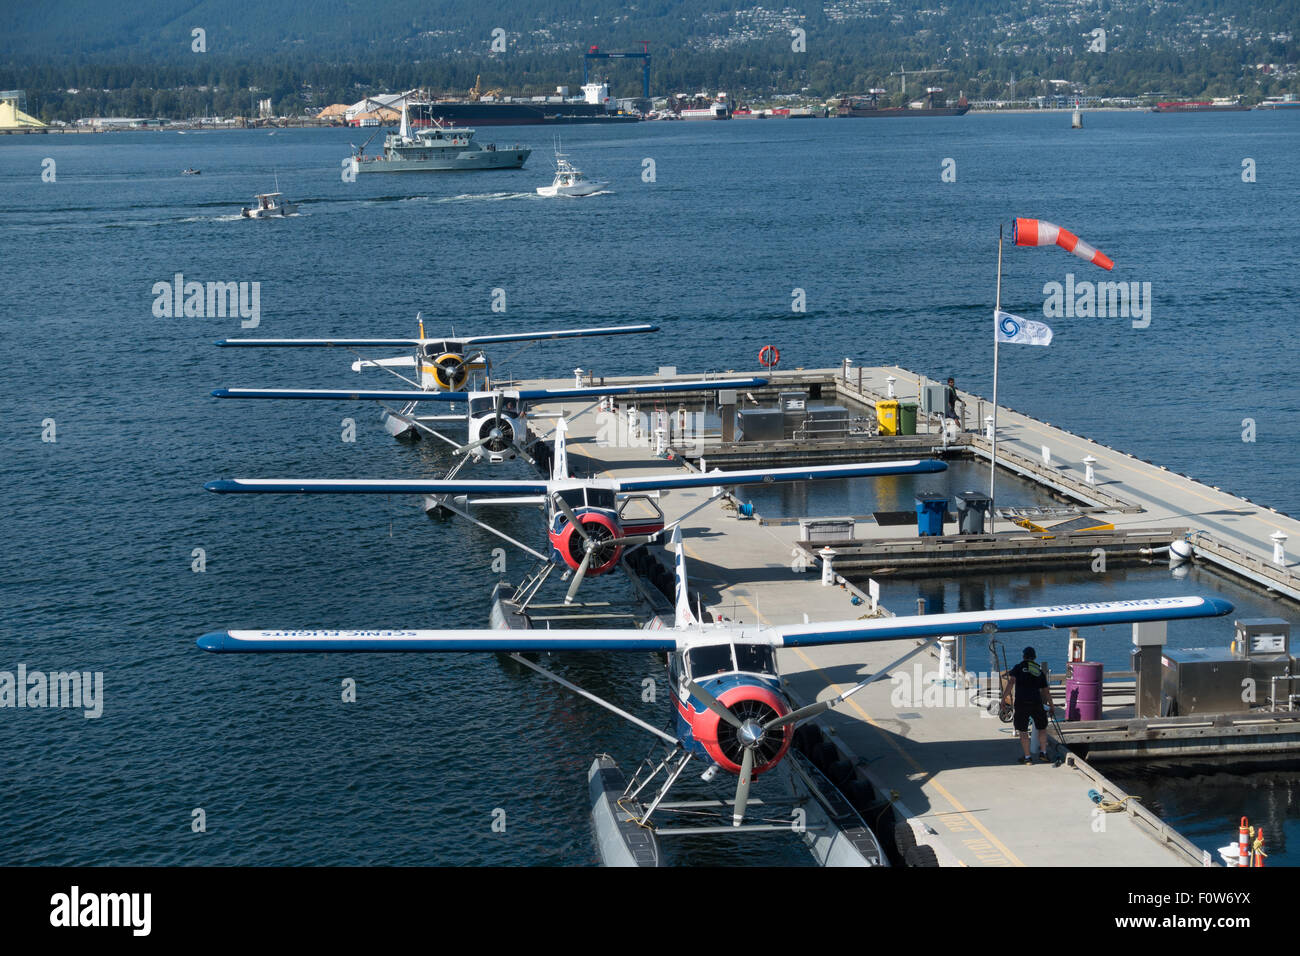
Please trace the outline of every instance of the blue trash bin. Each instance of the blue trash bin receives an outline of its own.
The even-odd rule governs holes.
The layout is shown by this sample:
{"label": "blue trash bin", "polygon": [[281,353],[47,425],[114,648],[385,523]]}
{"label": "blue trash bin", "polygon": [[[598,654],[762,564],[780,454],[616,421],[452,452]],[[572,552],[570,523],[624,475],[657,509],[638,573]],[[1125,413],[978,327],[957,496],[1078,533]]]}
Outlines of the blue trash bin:
{"label": "blue trash bin", "polygon": [[948,506],[949,499],[943,495],[935,493],[922,493],[915,496],[918,532],[918,536],[938,536],[943,534],[944,521]]}

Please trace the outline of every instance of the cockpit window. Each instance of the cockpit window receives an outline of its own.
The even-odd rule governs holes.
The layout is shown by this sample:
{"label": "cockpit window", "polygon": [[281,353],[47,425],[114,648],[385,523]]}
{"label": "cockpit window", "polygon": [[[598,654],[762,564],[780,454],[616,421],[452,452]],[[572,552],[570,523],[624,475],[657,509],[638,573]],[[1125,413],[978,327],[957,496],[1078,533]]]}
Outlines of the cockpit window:
{"label": "cockpit window", "polygon": [[494,407],[493,400],[489,397],[475,398],[469,401],[470,410],[470,414],[476,416],[493,413]]}
{"label": "cockpit window", "polygon": [[738,644],[734,646],[738,670],[776,675],[774,655],[771,647],[766,645]]}
{"label": "cockpit window", "polygon": [[731,645],[717,645],[713,646],[695,648],[689,651],[690,670],[693,677],[698,678],[731,671],[735,669],[732,658]]}
{"label": "cockpit window", "polygon": [[588,489],[587,496],[588,503],[593,507],[611,510],[615,510],[615,492],[609,489],[593,489]]}
{"label": "cockpit window", "polygon": [[571,509],[585,506],[583,489],[579,488],[574,488],[558,492],[558,496],[563,499],[566,504],[568,504]]}

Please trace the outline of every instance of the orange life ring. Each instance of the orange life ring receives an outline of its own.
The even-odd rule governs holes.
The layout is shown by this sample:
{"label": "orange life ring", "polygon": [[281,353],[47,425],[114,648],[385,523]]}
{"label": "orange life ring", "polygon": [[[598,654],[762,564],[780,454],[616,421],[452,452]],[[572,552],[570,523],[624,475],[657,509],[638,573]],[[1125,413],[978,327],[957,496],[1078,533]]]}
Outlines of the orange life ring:
{"label": "orange life ring", "polygon": [[780,359],[780,351],[775,345],[767,345],[762,348],[759,353],[759,363],[765,367],[775,367],[778,363]]}

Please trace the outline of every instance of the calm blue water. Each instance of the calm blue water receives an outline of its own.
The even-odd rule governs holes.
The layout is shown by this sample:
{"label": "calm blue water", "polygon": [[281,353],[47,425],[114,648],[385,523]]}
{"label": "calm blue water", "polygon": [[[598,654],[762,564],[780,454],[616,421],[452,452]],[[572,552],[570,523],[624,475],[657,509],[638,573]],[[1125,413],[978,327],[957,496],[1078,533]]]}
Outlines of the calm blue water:
{"label": "calm blue water", "polygon": [[[0,212],[8,279],[0,288],[5,504],[0,572],[0,668],[103,670],[106,712],[96,721],[73,712],[0,710],[0,767],[13,786],[0,811],[0,860],[19,863],[590,863],[584,770],[598,749],[632,765],[650,742],[614,717],[488,657],[209,657],[193,648],[196,635],[221,626],[483,626],[495,539],[463,525],[431,522],[407,501],[224,499],[202,492],[203,481],[224,476],[427,474],[448,463],[435,448],[391,443],[366,407],[218,403],[207,392],[219,385],[335,385],[354,380],[339,354],[218,351],[210,342],[229,335],[410,335],[421,309],[431,332],[653,320],[660,335],[532,348],[506,366],[519,374],[634,373],[658,367],[755,369],[758,348],[774,342],[789,366],[895,362],[991,394],[988,316],[993,303],[998,223],[1023,214],[1062,223],[1116,259],[1114,278],[1152,283],[1152,326],[1137,331],[1124,319],[1058,319],[1052,348],[1006,350],[1000,397],[1028,413],[1296,514],[1292,427],[1300,408],[1293,354],[1300,281],[1295,252],[1300,116],[1244,113],[1213,116],[1088,115],[1086,131],[1070,132],[1066,116],[975,117],[910,124],[746,122],[565,129],[563,147],[591,177],[613,180],[612,193],[582,202],[541,200],[532,189],[549,181],[550,131],[483,130],[484,141],[526,141],[538,151],[521,172],[340,180],[340,161],[359,134],[342,130],[5,138],[0,144]],[[181,272],[190,280],[260,282],[261,327],[249,333],[233,318],[155,318],[153,284]],[[1042,283],[1103,274],[1057,249],[1006,249],[1003,307],[1041,319]],[[641,679],[662,673],[653,655],[559,662],[566,675],[657,721],[668,715],[640,701]],[[779,841],[673,849],[676,861],[803,862],[804,852]],[[1043,577],[989,584],[985,599],[1075,596],[1089,583]],[[238,207],[277,182],[303,213],[286,221],[241,222]],[[1111,575],[1107,593],[1167,584],[1167,571]],[[507,530],[537,534],[534,515],[504,518]],[[340,702],[341,680],[357,681],[358,703]],[[1240,182],[1242,158],[1255,159],[1258,183]],[[618,582],[595,582],[590,597],[620,595]],[[341,442],[342,418],[357,419],[356,443]],[[943,159],[957,160],[958,182],[940,182]],[[493,288],[506,290],[506,316],[491,313]],[[792,289],[806,290],[807,313],[790,311]],[[1239,440],[1245,417],[1257,420],[1258,441]],[[191,833],[191,811],[202,807],[208,832]],[[492,833],[493,809],[506,810],[506,833]],[[56,420],[57,443],[40,441],[46,418]],[[192,549],[202,547],[207,571],[191,572]],[[57,182],[41,181],[44,159],[54,159]],[[654,159],[656,182],[642,182],[643,160]]]}

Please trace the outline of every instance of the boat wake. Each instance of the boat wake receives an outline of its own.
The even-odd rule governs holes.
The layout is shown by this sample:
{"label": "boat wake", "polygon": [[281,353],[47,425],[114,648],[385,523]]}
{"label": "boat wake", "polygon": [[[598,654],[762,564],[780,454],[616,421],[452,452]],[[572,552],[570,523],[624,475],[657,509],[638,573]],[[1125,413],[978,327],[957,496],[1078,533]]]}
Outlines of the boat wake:
{"label": "boat wake", "polygon": [[464,194],[448,197],[442,197],[431,201],[438,203],[485,201],[500,201],[542,198],[533,193],[507,192],[500,192],[496,193],[476,194]]}

